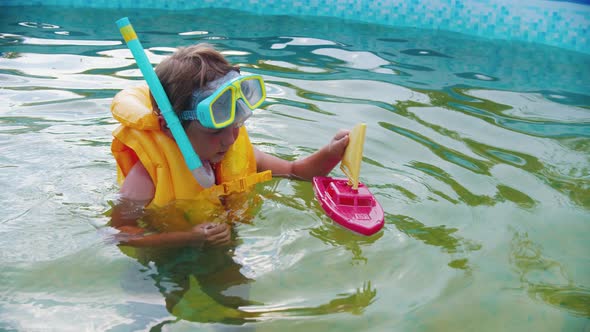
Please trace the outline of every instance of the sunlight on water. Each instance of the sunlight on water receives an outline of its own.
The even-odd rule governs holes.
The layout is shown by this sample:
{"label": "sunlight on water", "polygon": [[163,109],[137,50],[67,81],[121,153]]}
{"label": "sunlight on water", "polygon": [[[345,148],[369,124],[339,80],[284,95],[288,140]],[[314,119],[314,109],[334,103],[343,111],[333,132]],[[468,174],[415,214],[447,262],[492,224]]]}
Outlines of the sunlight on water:
{"label": "sunlight on water", "polygon": [[[229,329],[240,327],[258,331],[365,331],[418,330],[461,331],[584,330],[590,327],[590,265],[588,240],[590,200],[590,56],[539,45],[483,40],[452,33],[369,25],[323,18],[264,17],[232,11],[206,10],[177,12],[4,7],[0,23],[0,197],[4,209],[0,221],[0,330],[160,330]],[[385,229],[369,238],[354,234],[332,223],[315,200],[311,183],[277,179],[258,186],[242,223],[236,223],[234,247],[217,250],[137,250],[114,245],[108,222],[109,205],[117,194],[116,167],[110,152],[111,132],[118,125],[109,113],[111,98],[123,88],[141,84],[141,75],[116,29],[115,19],[129,15],[152,63],[156,64],[180,46],[201,42],[211,43],[244,72],[262,74],[267,84],[268,100],[247,124],[252,142],[263,151],[291,160],[308,155],[326,143],[338,129],[368,123],[360,180],[371,188],[386,212]]]}

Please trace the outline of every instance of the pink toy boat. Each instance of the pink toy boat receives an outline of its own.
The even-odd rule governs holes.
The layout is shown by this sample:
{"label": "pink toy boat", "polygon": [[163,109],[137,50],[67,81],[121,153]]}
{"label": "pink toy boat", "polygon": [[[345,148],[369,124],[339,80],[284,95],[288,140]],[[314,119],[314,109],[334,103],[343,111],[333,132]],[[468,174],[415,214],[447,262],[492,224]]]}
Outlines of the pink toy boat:
{"label": "pink toy boat", "polygon": [[322,207],[328,216],[336,222],[346,228],[361,234],[369,236],[379,231],[384,225],[384,212],[381,206],[366,186],[362,183],[358,182],[358,189],[354,189],[349,183],[347,178],[313,177],[313,185],[315,194]]}

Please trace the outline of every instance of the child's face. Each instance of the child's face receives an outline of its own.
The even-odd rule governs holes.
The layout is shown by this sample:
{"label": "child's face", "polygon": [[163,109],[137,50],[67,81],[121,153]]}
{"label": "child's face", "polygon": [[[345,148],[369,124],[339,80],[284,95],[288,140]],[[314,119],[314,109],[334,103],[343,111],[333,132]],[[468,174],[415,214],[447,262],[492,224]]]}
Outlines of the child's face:
{"label": "child's face", "polygon": [[204,127],[197,121],[191,121],[185,128],[188,137],[195,151],[202,160],[208,160],[213,163],[216,163],[221,161],[228,150],[235,141],[239,133],[239,126],[231,125],[222,129],[211,129]]}

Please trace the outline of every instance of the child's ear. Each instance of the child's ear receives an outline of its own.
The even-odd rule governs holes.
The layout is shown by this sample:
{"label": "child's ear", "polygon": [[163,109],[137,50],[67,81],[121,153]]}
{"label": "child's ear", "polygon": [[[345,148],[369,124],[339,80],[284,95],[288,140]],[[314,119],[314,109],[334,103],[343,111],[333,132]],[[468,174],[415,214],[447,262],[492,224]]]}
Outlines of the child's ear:
{"label": "child's ear", "polygon": [[153,112],[157,113],[155,114],[159,114],[161,113],[157,104],[157,103],[153,97],[153,96],[150,91],[150,99],[152,107]]}
{"label": "child's ear", "polygon": [[160,128],[161,131],[165,134],[171,138],[173,138],[173,136],[168,126],[166,121],[162,115],[163,114],[158,114],[158,120]]}
{"label": "child's ear", "polygon": [[157,104],[150,91],[150,98],[153,112],[158,116],[158,121],[160,128],[161,131],[168,136],[168,137],[173,138],[171,131],[168,126],[166,121],[161,113]]}

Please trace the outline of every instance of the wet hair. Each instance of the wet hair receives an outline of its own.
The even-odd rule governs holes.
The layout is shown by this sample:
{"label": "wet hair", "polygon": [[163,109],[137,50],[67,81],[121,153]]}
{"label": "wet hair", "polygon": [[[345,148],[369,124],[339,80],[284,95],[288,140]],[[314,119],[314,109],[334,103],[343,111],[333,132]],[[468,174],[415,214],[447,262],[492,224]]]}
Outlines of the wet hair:
{"label": "wet hair", "polygon": [[220,52],[214,49],[210,44],[203,43],[186,47],[180,48],[169,57],[163,60],[155,69],[157,75],[161,82],[174,110],[177,114],[182,111],[190,109],[192,101],[192,95],[195,90],[205,87],[210,82],[219,77],[223,76],[232,70],[238,70],[237,67],[233,67],[223,56]]}

